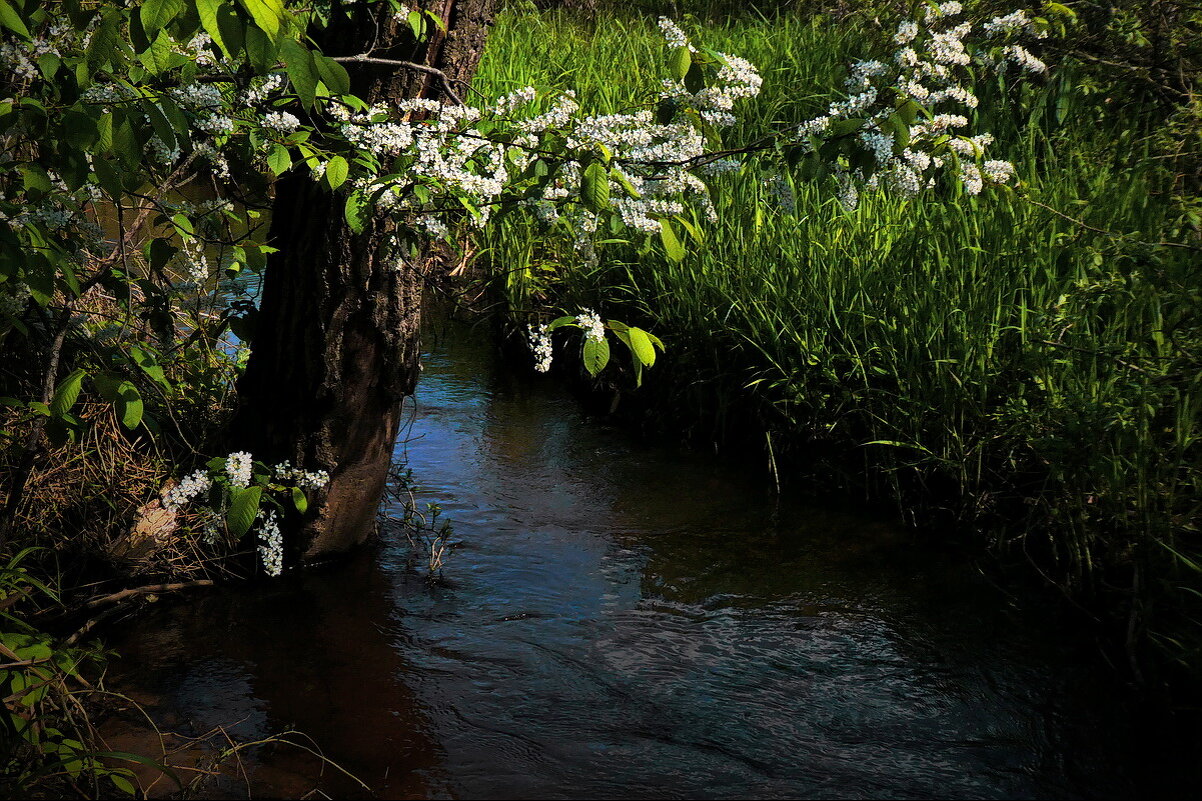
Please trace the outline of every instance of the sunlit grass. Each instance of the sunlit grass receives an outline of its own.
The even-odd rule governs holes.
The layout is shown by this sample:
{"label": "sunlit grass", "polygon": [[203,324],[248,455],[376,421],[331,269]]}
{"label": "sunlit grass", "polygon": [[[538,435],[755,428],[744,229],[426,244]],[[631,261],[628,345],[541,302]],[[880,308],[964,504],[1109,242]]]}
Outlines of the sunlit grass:
{"label": "sunlit grass", "polygon": [[[908,201],[868,194],[854,213],[839,208],[828,188],[794,181],[796,208],[780,208],[764,180],[780,171],[762,158],[713,183],[719,222],[696,221],[706,240],[676,264],[643,241],[609,247],[603,267],[589,271],[528,220],[510,219],[485,235],[490,262],[505,267],[510,308],[527,309],[543,269],[561,278],[558,299],[600,305],[613,316],[649,325],[668,342],[670,351],[659,381],[664,419],[719,440],[727,429],[793,453],[795,467],[816,452],[868,470],[870,484],[890,490],[906,508],[943,506],[968,531],[983,530],[995,546],[1038,553],[1060,582],[1088,589],[1102,582],[1151,583],[1137,573],[1152,564],[1165,585],[1198,581],[1192,572],[1178,582],[1166,547],[1194,554],[1200,513],[1202,384],[1199,252],[1156,243],[1182,239],[1179,208],[1169,201],[1140,120],[1109,118],[1102,103],[1077,88],[1068,65],[1042,86],[983,85],[979,129],[995,132],[999,156],[1014,160],[1028,197],[1084,224],[1079,224],[1006,191],[977,199],[952,191]],[[495,29],[475,87],[490,97],[528,84],[576,89],[585,108],[609,113],[646,100],[658,84],[663,54],[653,18],[603,16],[593,24],[554,14],[509,14]],[[782,122],[804,120],[827,102],[846,62],[880,35],[870,20],[732,19],[702,30],[705,45],[746,57],[763,68],[765,92],[747,107],[727,143],[748,142]],[[736,426],[725,418],[730,409],[744,417]]]}

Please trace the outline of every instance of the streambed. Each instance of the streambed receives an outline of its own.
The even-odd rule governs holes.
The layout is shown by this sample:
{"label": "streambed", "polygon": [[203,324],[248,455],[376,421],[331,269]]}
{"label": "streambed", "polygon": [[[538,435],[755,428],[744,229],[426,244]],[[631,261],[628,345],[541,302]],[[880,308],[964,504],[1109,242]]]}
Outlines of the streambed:
{"label": "streambed", "polygon": [[[1038,601],[1014,603],[955,556],[917,549],[907,535],[878,520],[775,497],[762,475],[712,457],[649,446],[587,418],[556,382],[515,377],[499,363],[485,333],[441,324],[431,334],[412,422],[398,447],[419,486],[418,504],[438,503],[459,544],[446,559],[444,583],[429,585],[404,538],[393,532],[377,549],[333,568],[160,606],[115,630],[110,642],[123,656],[113,668],[112,684],[151,701],[150,711],[169,730],[199,734],[219,725],[246,739],[294,728],[383,797],[552,798],[599,797],[1114,797],[1173,794],[1181,787],[1179,750],[1141,718],[1095,650]],[[299,795],[316,785],[332,796],[364,791],[300,750],[267,748],[242,754],[254,796]],[[246,795],[247,785],[231,777],[215,792]]]}

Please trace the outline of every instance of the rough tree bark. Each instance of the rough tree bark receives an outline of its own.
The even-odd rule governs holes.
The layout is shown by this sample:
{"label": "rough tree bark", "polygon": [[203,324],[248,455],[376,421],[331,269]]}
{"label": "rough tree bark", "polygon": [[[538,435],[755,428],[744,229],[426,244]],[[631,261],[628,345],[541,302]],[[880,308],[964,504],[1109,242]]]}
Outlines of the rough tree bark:
{"label": "rough tree bark", "polygon": [[[375,218],[362,234],[353,234],[344,222],[342,196],[330,194],[305,175],[289,174],[277,183],[269,240],[280,250],[269,259],[249,362],[238,388],[240,405],[230,430],[230,444],[270,464],[285,458],[308,469],[328,469],[332,482],[307,514],[294,548],[306,562],[347,550],[370,536],[390,465],[404,397],[413,392],[419,369],[419,331],[422,278],[412,266],[398,267],[381,246],[389,230],[389,222]],[[499,0],[438,0],[428,7],[447,21],[447,35],[437,31],[426,43],[415,43],[406,23],[393,20],[386,4],[334,5],[337,16],[318,41],[326,55],[347,57],[370,53],[372,57],[415,62],[441,69],[456,85],[471,78],[479,59]],[[347,63],[353,93],[371,103],[410,97],[439,97],[443,84],[437,76],[413,70],[366,63]]]}

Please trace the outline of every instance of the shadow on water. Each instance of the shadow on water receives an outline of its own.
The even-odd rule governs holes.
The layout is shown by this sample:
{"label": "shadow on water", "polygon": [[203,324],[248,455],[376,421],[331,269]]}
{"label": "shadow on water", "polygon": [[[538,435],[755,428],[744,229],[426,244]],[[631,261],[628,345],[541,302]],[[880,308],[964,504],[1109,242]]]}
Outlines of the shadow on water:
{"label": "shadow on water", "polygon": [[[411,670],[386,623],[396,614],[392,590],[366,554],[337,569],[286,579],[269,588],[236,588],[193,600],[186,606],[166,606],[138,619],[114,642],[122,657],[113,666],[111,683],[147,704],[163,729],[193,738],[223,726],[235,741],[259,740],[289,730],[304,732],[325,755],[387,797],[418,798],[430,796],[425,778],[441,759],[428,737],[423,712],[401,677]],[[250,785],[256,797],[298,797],[316,786],[339,797],[366,795],[360,787],[300,749],[276,745],[242,754]],[[220,795],[247,795],[243,779],[231,770],[216,789]],[[305,738],[290,738],[309,746]]]}
{"label": "shadow on water", "polygon": [[[134,622],[115,643],[124,656],[119,682],[157,699],[156,715],[198,731],[240,720],[235,733],[254,738],[286,727],[304,730],[332,757],[386,797],[1116,797],[1184,793],[1184,766],[1150,734],[1094,652],[1048,610],[1010,602],[953,557],[915,548],[905,534],[875,520],[773,498],[762,477],[715,459],[646,446],[586,418],[554,382],[520,380],[501,369],[486,338],[453,324],[432,334],[412,427],[398,448],[421,486],[417,500],[440,504],[458,539],[441,584],[429,585],[415,572],[403,537],[388,534],[378,549],[337,568],[159,610]],[[281,751],[250,756],[254,789],[265,795],[302,791],[314,768]],[[327,778],[327,793],[352,789]]]}

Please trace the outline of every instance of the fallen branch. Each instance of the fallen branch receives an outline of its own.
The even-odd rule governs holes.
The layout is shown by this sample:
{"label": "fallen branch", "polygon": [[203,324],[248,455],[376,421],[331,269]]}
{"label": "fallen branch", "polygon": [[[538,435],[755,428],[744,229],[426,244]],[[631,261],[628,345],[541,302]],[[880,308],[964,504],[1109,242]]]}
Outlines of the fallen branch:
{"label": "fallen branch", "polygon": [[204,586],[212,586],[216,583],[208,578],[187,582],[167,583],[127,589],[89,600],[77,609],[91,609],[110,604],[117,603],[136,596],[158,593],[172,592]]}

